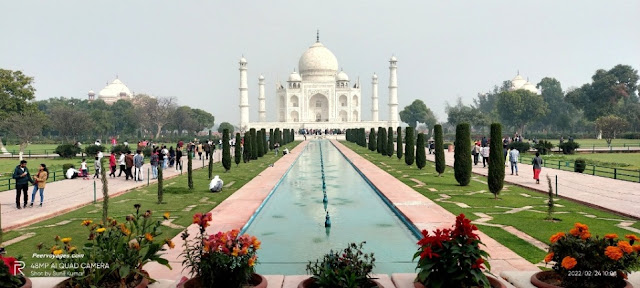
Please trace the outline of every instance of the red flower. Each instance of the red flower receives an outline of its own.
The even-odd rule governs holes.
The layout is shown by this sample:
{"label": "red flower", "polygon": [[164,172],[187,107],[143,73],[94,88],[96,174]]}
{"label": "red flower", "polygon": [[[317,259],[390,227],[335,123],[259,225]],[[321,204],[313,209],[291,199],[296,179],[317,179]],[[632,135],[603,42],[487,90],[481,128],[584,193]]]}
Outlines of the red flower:
{"label": "red flower", "polygon": [[484,263],[484,259],[480,258],[478,258],[475,263],[470,267],[473,269],[480,268],[478,269],[483,269],[485,268],[481,265]]}
{"label": "red flower", "polygon": [[16,258],[12,257],[2,257],[0,254],[0,258],[9,269],[9,273],[12,275],[16,275],[17,269],[17,268],[15,264],[16,260]]}
{"label": "red flower", "polygon": [[433,253],[431,247],[426,247],[422,252],[420,255],[421,259],[425,259],[423,258],[428,257],[431,259],[433,257],[440,257],[440,255],[436,253]]}

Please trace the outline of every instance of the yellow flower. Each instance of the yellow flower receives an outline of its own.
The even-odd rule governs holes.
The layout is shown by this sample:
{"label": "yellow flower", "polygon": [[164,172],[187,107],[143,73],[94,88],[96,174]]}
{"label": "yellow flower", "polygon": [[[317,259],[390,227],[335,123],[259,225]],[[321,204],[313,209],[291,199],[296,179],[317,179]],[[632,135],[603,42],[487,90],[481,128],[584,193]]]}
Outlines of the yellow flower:
{"label": "yellow flower", "polygon": [[565,256],[567,257],[564,257],[561,263],[562,267],[569,270],[573,268],[577,265],[577,262],[575,258],[569,256]]}
{"label": "yellow flower", "polygon": [[54,250],[53,253],[54,255],[58,255],[62,254],[63,250],[59,249],[58,250]]}
{"label": "yellow flower", "polygon": [[106,231],[106,228],[99,228],[95,231],[98,233],[102,233]]}
{"label": "yellow flower", "polygon": [[61,241],[65,244],[67,244],[73,239],[69,237],[65,237],[67,238],[62,238]]}
{"label": "yellow flower", "polygon": [[145,235],[145,239],[151,242],[152,240],[153,242],[153,237],[150,233],[146,233]]}
{"label": "yellow flower", "polygon": [[240,251],[240,249],[236,247],[234,247],[232,252],[231,255],[234,256],[238,256],[238,254]]}
{"label": "yellow flower", "polygon": [[624,241],[618,241],[617,246],[623,251],[627,253],[631,253],[634,251],[632,247],[629,243],[630,242]]}
{"label": "yellow flower", "polygon": [[82,223],[83,226],[88,226],[94,222],[91,220],[84,220]]}
{"label": "yellow flower", "polygon": [[256,259],[256,255],[255,255],[248,260],[248,264],[251,268],[252,267],[255,265]]}
{"label": "yellow flower", "polygon": [[172,249],[176,246],[175,245],[170,239],[165,239],[165,244],[167,244],[170,249]]}
{"label": "yellow flower", "polygon": [[68,248],[68,252],[70,252],[70,253],[75,251],[78,249],[74,246],[72,246]]}
{"label": "yellow flower", "polygon": [[554,254],[552,251],[551,253],[549,253],[545,256],[544,261],[548,263],[548,262],[552,261]]}
{"label": "yellow flower", "polygon": [[55,244],[52,248],[51,246],[50,252],[52,253],[56,250],[58,250],[58,248]]}
{"label": "yellow flower", "polygon": [[167,220],[169,219],[170,215],[170,213],[169,212],[165,212],[163,215],[164,219]]}

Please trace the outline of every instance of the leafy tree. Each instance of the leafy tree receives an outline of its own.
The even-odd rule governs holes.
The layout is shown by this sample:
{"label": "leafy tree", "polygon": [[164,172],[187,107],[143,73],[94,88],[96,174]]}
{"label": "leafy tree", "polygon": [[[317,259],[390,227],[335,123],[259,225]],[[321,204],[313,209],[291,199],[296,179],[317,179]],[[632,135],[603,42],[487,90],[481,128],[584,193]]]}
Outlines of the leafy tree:
{"label": "leafy tree", "polygon": [[598,130],[601,130],[602,136],[606,141],[609,147],[611,146],[611,141],[617,137],[615,136],[624,131],[628,125],[627,121],[619,117],[612,115],[604,116],[597,118],[595,124]]}
{"label": "leafy tree", "polygon": [[508,79],[501,84],[501,86],[495,85],[492,90],[487,93],[478,93],[477,98],[478,99],[474,99],[474,108],[478,109],[483,116],[487,122],[482,124],[489,125],[493,121],[498,121],[498,116],[496,106],[498,96],[497,95],[503,92],[508,91],[512,84]]}
{"label": "leafy tree", "polygon": [[243,153],[242,158],[243,156],[243,162],[246,163],[250,161],[251,159],[251,138],[250,131],[246,131],[244,135],[244,144]]}
{"label": "leafy tree", "polygon": [[488,187],[496,200],[504,185],[505,170],[504,165],[505,158],[503,153],[502,140],[502,133],[501,124],[497,123],[493,123],[491,126],[490,141],[489,165],[488,180]]}
{"label": "leafy tree", "polygon": [[456,106],[449,106],[449,104],[446,105],[445,110],[447,114],[447,119],[448,123],[455,126],[461,123],[468,123],[471,125],[478,127],[489,125],[489,119],[487,115],[482,113],[479,109],[472,106],[468,106],[463,104],[461,98],[458,98]]}
{"label": "leafy tree", "polygon": [[399,113],[401,120],[406,123],[410,126],[415,128],[418,122],[423,123],[430,127],[437,123],[437,119],[435,117],[433,113],[426,105],[422,100],[416,99],[413,103],[406,107]]}
{"label": "leafy tree", "polygon": [[258,158],[258,146],[256,129],[255,128],[251,128],[250,130],[251,138],[251,159],[253,160],[257,160]]}
{"label": "leafy tree", "polygon": [[414,163],[415,155],[414,148],[415,150],[414,141],[414,131],[415,131],[413,127],[406,127],[405,130],[405,163],[410,166]]}
{"label": "leafy tree", "polygon": [[388,144],[386,140],[387,140],[387,130],[381,127],[379,129],[378,137],[380,140],[380,154],[385,155],[387,155],[387,144]]}
{"label": "leafy tree", "polygon": [[552,132],[554,129],[563,130],[569,130],[578,119],[577,111],[573,105],[564,101],[564,94],[560,82],[554,78],[545,77],[535,86],[541,91],[541,95],[548,108],[548,113],[540,119],[540,122],[545,129]]}
{"label": "leafy tree", "polygon": [[180,136],[186,131],[197,131],[198,124],[194,118],[192,113],[192,109],[187,106],[180,106],[172,113],[172,117],[170,124],[171,130],[177,130],[178,135]]}
{"label": "leafy tree", "polygon": [[[205,129],[213,127],[215,123],[215,117],[211,114],[210,113],[200,109],[196,108],[191,110],[192,114],[191,112],[193,118],[197,124],[197,125],[193,131],[196,133]],[[230,130],[231,136],[234,130]]]}
{"label": "leafy tree", "polygon": [[193,170],[192,161],[193,155],[191,151],[187,151],[188,165],[188,186],[189,190],[192,190],[194,188],[193,179]]}
{"label": "leafy tree", "polygon": [[14,135],[17,136],[20,142],[20,153],[23,153],[29,142],[31,142],[34,137],[40,135],[44,126],[48,124],[49,120],[44,114],[38,111],[35,111],[27,113],[12,112],[5,120],[0,123],[2,127]]}
{"label": "leafy tree", "polygon": [[232,134],[234,131],[234,126],[228,122],[223,122],[219,124],[218,131],[219,133],[223,133],[224,129],[228,129]]}
{"label": "leafy tree", "polygon": [[229,131],[230,130],[227,129],[223,130],[222,145],[223,149],[222,154],[222,162],[224,169],[225,167],[225,172],[228,172],[230,170],[231,166],[230,144],[229,142],[230,140]]}
{"label": "leafy tree", "polygon": [[368,146],[369,150],[374,151],[377,149],[377,143],[375,129],[373,128],[370,129],[369,138],[369,142]]}
{"label": "leafy tree", "polygon": [[546,114],[547,108],[546,104],[541,96],[526,90],[521,89],[519,90],[503,92],[498,95],[497,105],[498,113],[503,122],[518,128],[521,133],[524,133],[525,126],[530,123],[537,120]]}
{"label": "leafy tree", "polygon": [[292,143],[295,139],[295,136],[294,131],[292,128],[290,131],[290,137]]}
{"label": "leafy tree", "polygon": [[156,130],[155,137],[156,139],[160,137],[160,134],[164,126],[171,122],[171,116],[176,109],[176,98],[172,97],[160,97],[156,98],[142,94],[136,96],[134,105],[137,111],[137,115],[142,116],[138,118],[141,123],[148,128]]}
{"label": "leafy tree", "polygon": [[416,151],[415,160],[417,168],[421,170],[421,169],[425,167],[426,163],[425,140],[425,136],[423,133],[419,133],[417,137]]}
{"label": "leafy tree", "polygon": [[388,127],[387,138],[388,136],[387,143],[387,149],[386,147],[387,152],[387,156],[391,157],[394,153],[394,140],[393,129],[392,127]]}
{"label": "leafy tree", "polygon": [[138,120],[136,114],[135,109],[132,102],[123,99],[119,99],[109,107],[111,114],[113,118],[113,127],[115,135],[122,134],[133,134],[138,127]]}
{"label": "leafy tree", "polygon": [[70,141],[74,142],[81,136],[90,131],[94,125],[93,121],[87,113],[83,111],[76,111],[72,106],[61,105],[52,108],[50,113],[51,125],[68,143]]}
{"label": "leafy tree", "polygon": [[[446,165],[445,160],[443,140],[443,133],[442,126],[439,124],[434,126],[434,130],[435,150],[434,152],[435,156],[435,165],[436,171],[440,174],[437,176],[441,176],[444,173]],[[424,150],[424,147],[421,148]]]}
{"label": "leafy tree", "polygon": [[[400,159],[402,158],[403,151],[402,140],[402,129],[399,125],[397,128],[397,137],[396,144],[397,158]],[[372,129],[373,131],[373,128]]]}
{"label": "leafy tree", "polygon": [[462,186],[467,186],[470,182],[472,170],[472,164],[470,152],[471,146],[470,124],[466,123],[457,124],[456,131],[454,161],[454,169],[455,177],[458,183]]}
{"label": "leafy tree", "polygon": [[[235,138],[235,143],[234,156],[235,164],[238,166],[241,160],[242,155],[242,151],[241,138],[240,133],[236,133]],[[210,157],[211,160],[214,157]]]}
{"label": "leafy tree", "polygon": [[16,71],[0,69],[0,119],[7,119],[10,113],[19,112],[27,112],[36,110],[37,107],[31,102],[34,98],[35,89],[32,85],[34,78],[25,75],[20,71]]}
{"label": "leafy tree", "polygon": [[278,128],[277,127],[274,131],[274,136],[273,138],[274,144],[277,143],[282,144],[280,140],[280,129]]}

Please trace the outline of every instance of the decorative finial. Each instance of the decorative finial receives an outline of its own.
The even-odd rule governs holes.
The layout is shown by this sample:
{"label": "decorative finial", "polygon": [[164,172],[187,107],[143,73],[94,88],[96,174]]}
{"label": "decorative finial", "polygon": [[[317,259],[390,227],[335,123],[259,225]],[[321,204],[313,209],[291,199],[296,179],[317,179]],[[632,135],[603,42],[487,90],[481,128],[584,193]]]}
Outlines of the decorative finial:
{"label": "decorative finial", "polygon": [[319,43],[319,29],[317,29],[317,37],[316,42]]}
{"label": "decorative finial", "polygon": [[520,75],[519,70],[518,68],[517,73],[517,75]]}

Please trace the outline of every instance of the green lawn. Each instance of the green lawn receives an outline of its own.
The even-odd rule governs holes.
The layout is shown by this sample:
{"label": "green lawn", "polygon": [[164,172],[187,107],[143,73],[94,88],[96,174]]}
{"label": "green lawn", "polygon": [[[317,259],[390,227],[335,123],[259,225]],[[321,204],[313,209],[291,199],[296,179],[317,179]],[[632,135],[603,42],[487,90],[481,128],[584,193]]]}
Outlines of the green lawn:
{"label": "green lawn", "polygon": [[[640,182],[640,153],[582,153],[573,155],[553,154],[543,156],[545,168],[546,167],[570,171],[574,171],[574,161],[579,158],[585,159],[587,166],[583,173],[588,174],[605,177],[619,179],[636,182]],[[522,163],[530,163],[534,155],[530,152],[520,158]]]}
{"label": "green lawn", "polygon": [[[500,200],[494,200],[488,189],[485,176],[475,175],[471,182],[468,186],[460,187],[456,181],[451,167],[447,167],[443,177],[437,177],[433,162],[427,162],[427,166],[422,170],[418,170],[415,165],[409,167],[404,163],[404,159],[398,160],[395,155],[391,157],[386,157],[354,144],[343,142],[347,147],[352,149],[382,169],[386,171],[454,214],[463,213],[473,220],[480,218],[473,213],[484,213],[494,218],[486,223],[512,226],[525,233],[545,243],[549,243],[549,237],[559,231],[568,231],[576,221],[587,224],[594,235],[603,235],[609,233],[616,233],[620,235],[633,234],[614,225],[624,221],[636,221],[627,218],[576,203],[565,199],[555,198],[556,203],[563,207],[556,207],[556,212],[552,217],[561,218],[562,222],[553,222],[545,221],[547,207],[546,203],[547,194],[522,188],[517,186],[506,184],[506,188],[500,194]],[[479,225],[479,229],[531,262],[535,264],[540,262],[547,253],[501,229]],[[505,214],[506,211],[531,205],[531,208],[517,213]],[[412,177],[425,183],[425,187],[417,187]],[[463,208],[456,203],[466,203],[471,208]],[[440,194],[446,194],[449,198],[444,201],[436,200],[443,198]],[[431,192],[428,188],[435,188],[438,192]]]}
{"label": "green lawn", "polygon": [[[31,154],[54,154],[54,152],[53,152],[59,144],[29,144],[25,149],[24,154],[27,155],[31,152]],[[10,145],[5,145],[5,147],[8,151],[10,153],[14,154],[18,154],[20,149],[19,145],[13,144],[8,144]]]}
{"label": "green lawn", "polygon": [[[212,193],[208,191],[208,169],[206,168],[194,171],[194,190],[188,190],[186,173],[180,176],[165,181],[164,196],[165,204],[157,204],[157,184],[135,190],[120,196],[110,199],[109,216],[121,222],[127,214],[135,213],[133,205],[137,203],[142,205],[141,210],[152,210],[154,218],[160,220],[164,212],[170,212],[174,224],[186,227],[191,224],[193,214],[199,212],[207,212],[211,210],[266,168],[270,164],[278,160],[271,152],[261,158],[247,164],[241,163],[237,168],[232,159],[232,169],[226,174],[220,163],[214,164],[213,175],[219,175],[226,185],[235,182],[229,187],[225,187],[221,193]],[[9,255],[22,255],[28,267],[31,263],[48,263],[50,262],[32,258],[32,254],[37,252],[35,246],[41,243],[51,246],[56,235],[63,237],[71,237],[76,245],[81,245],[88,235],[87,230],[81,224],[82,220],[89,219],[99,222],[102,214],[102,203],[91,204],[77,210],[33,224],[27,227],[5,233],[4,242],[27,233],[37,233],[35,236],[6,247]],[[163,235],[156,239],[161,242],[166,238],[171,239],[183,230],[163,227]],[[292,149],[301,142],[294,142],[286,146]],[[183,211],[191,205],[195,206],[189,211]],[[26,269],[27,276],[32,269]]]}
{"label": "green lawn", "polygon": [[[605,139],[575,139],[574,141],[580,144],[580,148],[591,148],[595,146],[595,148],[609,147],[608,146]],[[612,147],[624,147],[628,146],[635,147],[640,147],[640,140],[636,139],[612,139]],[[559,139],[539,139],[544,140],[550,141],[556,148],[559,143]],[[565,137],[565,141],[568,141],[568,137]]]}

